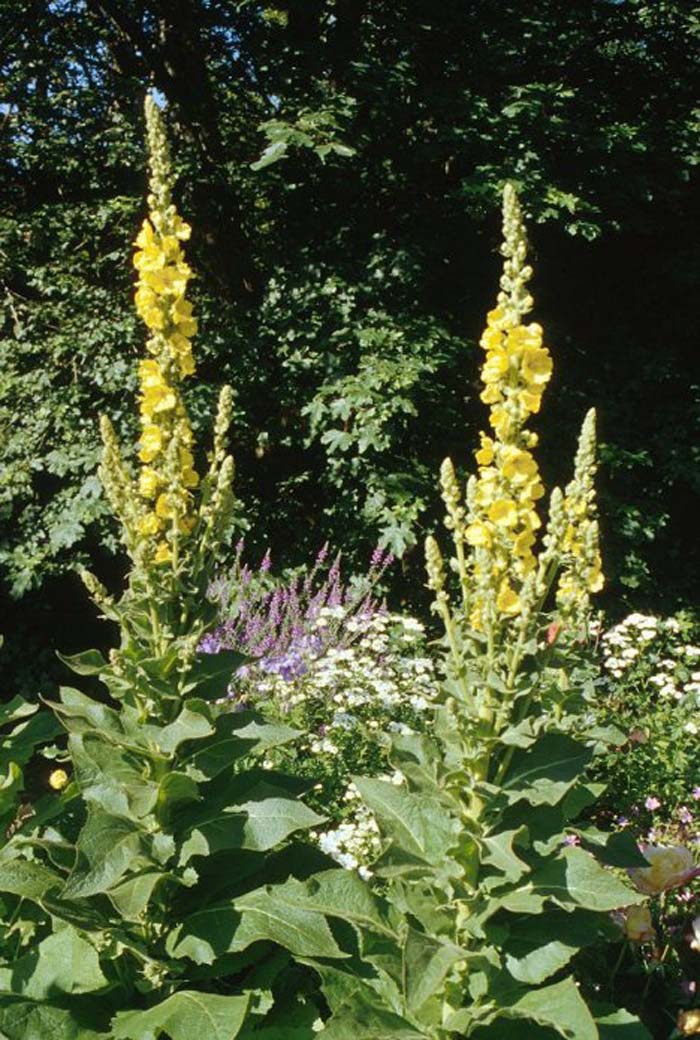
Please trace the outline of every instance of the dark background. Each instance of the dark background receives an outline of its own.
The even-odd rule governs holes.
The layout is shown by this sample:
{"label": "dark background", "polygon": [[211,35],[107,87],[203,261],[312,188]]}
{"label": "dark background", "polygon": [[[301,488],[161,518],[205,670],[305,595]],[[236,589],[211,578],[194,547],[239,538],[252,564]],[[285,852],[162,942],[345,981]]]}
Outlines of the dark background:
{"label": "dark background", "polygon": [[135,440],[135,369],[144,338],[132,309],[131,245],[145,208],[143,96],[149,85],[167,102],[181,211],[195,226],[189,250],[201,331],[195,344],[200,369],[187,397],[204,445],[213,401],[224,380],[237,391],[233,438],[241,514],[252,560],[270,544],[277,567],[307,563],[327,538],[361,569],[379,538],[403,559],[394,570],[392,598],[414,610],[424,610],[421,541],[440,522],[435,473],[445,453],[466,469],[486,412],[478,400],[478,336],[498,286],[499,192],[508,177],[517,181],[530,225],[536,310],[557,366],[539,419],[542,466],[550,483],[568,479],[577,430],[588,405],[598,407],[601,442],[600,485],[607,587],[602,602],[613,617],[631,608],[669,611],[698,604],[700,244],[700,17],[695,3],[638,0],[442,1],[320,0],[268,3],[201,0],[4,0],[0,4],[0,299],[0,548],[3,691],[47,692],[60,673],[53,650],[77,650],[104,638],[74,571],[82,562],[116,586],[124,573],[114,526],[96,480],[98,414],[109,413],[125,441]]}

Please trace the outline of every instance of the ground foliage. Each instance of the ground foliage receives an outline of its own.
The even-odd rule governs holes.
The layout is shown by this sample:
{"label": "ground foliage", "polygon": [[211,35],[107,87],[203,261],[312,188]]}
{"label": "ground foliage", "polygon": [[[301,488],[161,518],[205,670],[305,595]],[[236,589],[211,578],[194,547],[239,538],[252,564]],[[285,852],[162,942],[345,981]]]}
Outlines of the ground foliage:
{"label": "ground foliage", "polygon": [[[195,288],[204,329],[199,381],[187,398],[196,429],[223,381],[236,386],[235,445],[244,516],[291,563],[307,557],[327,536],[350,553],[365,553],[379,535],[397,553],[407,551],[405,568],[419,570],[411,547],[434,522],[429,489],[438,460],[449,450],[458,459],[480,406],[464,372],[475,371],[471,349],[497,264],[495,203],[504,178],[515,178],[530,216],[539,277],[536,296],[557,357],[566,360],[543,442],[544,472],[559,480],[573,445],[582,399],[598,401],[609,589],[650,603],[692,598],[699,570],[691,522],[697,500],[698,369],[692,303],[700,272],[694,214],[697,216],[699,19],[691,4],[545,0],[535,8],[519,3],[382,3],[381,0],[308,0],[274,4],[217,1],[3,0],[2,216],[0,250],[4,320],[0,339],[0,559],[11,635],[21,627],[38,645],[85,645],[75,632],[92,623],[92,615],[76,614],[75,559],[95,557],[119,575],[115,532],[96,480],[95,422],[107,410],[124,437],[133,432],[125,403],[139,347],[125,262],[141,216],[143,87],[150,81],[168,100],[178,140],[183,200],[197,227],[191,248],[200,277]],[[17,661],[18,633],[4,657],[25,687],[34,689],[50,667],[38,657]],[[22,620],[9,597],[23,597]]]}

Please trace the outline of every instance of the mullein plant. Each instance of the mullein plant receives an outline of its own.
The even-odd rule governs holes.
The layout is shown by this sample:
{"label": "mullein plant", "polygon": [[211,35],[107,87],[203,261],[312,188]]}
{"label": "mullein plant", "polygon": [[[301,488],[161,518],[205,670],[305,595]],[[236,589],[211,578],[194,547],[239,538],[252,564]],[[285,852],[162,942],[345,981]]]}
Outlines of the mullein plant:
{"label": "mullein plant", "polygon": [[17,815],[0,856],[0,1035],[15,1040],[43,1038],[137,1040],[210,1038],[306,1036],[317,1017],[310,972],[291,957],[343,955],[327,923],[317,913],[277,900],[275,883],[292,876],[305,877],[331,862],[294,835],[323,821],[297,797],[304,783],[263,767],[268,750],[296,738],[293,730],[220,705],[241,655],[231,651],[205,655],[197,649],[217,614],[206,598],[213,562],[231,524],[233,463],[225,450],[232,392],[222,390],[208,471],[200,482],[195,465],[193,436],[180,386],[195,371],[190,342],[197,328],[186,293],[191,274],[181,246],[191,233],[172,203],[170,159],[160,110],[150,97],[145,104],[151,169],[149,213],[138,236],[136,306],[148,329],[147,356],[139,365],[141,427],[138,476],[133,479],[108,420],[103,420],[102,483],[121,524],[132,567],[123,597],[115,599],[88,573],[84,579],[105,617],[118,625],[121,643],[106,658],[92,650],[66,660],[76,673],[101,682],[107,691],[99,700],[73,688],[63,688],[42,732],[50,740],[56,718],[67,734],[67,743],[50,751],[57,761],[44,794],[28,814]]}
{"label": "mullein plant", "polygon": [[[345,962],[316,962],[331,1012],[323,1034],[331,1040],[444,1040],[457,1037],[590,1040],[620,1035],[649,1036],[628,1012],[604,1004],[605,988],[575,977],[576,956],[606,958],[599,944],[619,937],[609,912],[643,901],[617,868],[646,864],[629,835],[610,836],[577,818],[602,790],[585,777],[589,760],[608,741],[622,742],[620,733],[594,728],[592,706],[595,686],[584,648],[590,615],[590,598],[603,584],[595,505],[595,413],[585,419],[570,485],[551,493],[548,524],[543,527],[539,505],[545,493],[534,453],[538,437],[530,427],[553,369],[540,325],[524,322],[532,307],[523,220],[514,188],[504,190],[504,266],[497,306],[489,313],[481,344],[485,352],[482,401],[490,407],[489,426],[476,452],[477,472],[463,489],[450,459],[441,466],[441,488],[454,549],[445,563],[436,538],[427,538],[427,577],[444,630],[444,683],[433,734],[397,734],[388,753],[395,772],[391,779],[355,778],[356,789],[379,825],[383,851],[372,866],[376,897],[373,920],[339,899],[330,914],[353,921],[357,938],[354,957]],[[318,899],[309,882],[309,906]]]}

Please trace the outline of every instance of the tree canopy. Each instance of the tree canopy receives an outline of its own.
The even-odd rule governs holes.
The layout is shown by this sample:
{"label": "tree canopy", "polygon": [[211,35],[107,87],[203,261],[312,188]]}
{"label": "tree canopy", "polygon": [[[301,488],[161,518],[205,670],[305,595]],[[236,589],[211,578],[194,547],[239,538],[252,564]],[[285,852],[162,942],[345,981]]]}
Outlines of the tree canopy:
{"label": "tree canopy", "polygon": [[556,389],[539,422],[548,479],[562,482],[587,401],[598,405],[602,446],[602,519],[609,602],[665,607],[694,601],[700,570],[694,522],[700,503],[700,379],[695,311],[699,282],[700,20],[696,5],[678,0],[542,0],[537,5],[499,0],[277,0],[2,0],[0,279],[4,305],[0,344],[0,558],[11,631],[20,615],[39,633],[47,610],[75,622],[72,568],[88,558],[118,570],[115,531],[96,479],[98,413],[108,413],[124,438],[135,437],[135,366],[142,342],[132,305],[131,244],[140,223],[145,176],[141,103],[149,87],[166,106],[180,179],[178,205],[191,221],[202,362],[189,403],[197,424],[226,380],[236,387],[234,438],[241,523],[250,525],[255,546],[272,545],[279,560],[293,565],[328,539],[358,561],[380,540],[404,558],[404,573],[420,575],[422,554],[414,548],[437,523],[436,470],[446,453],[466,472],[486,412],[478,397],[478,340],[498,266],[498,196],[506,179],[516,182],[530,221],[538,314],[555,361]]}

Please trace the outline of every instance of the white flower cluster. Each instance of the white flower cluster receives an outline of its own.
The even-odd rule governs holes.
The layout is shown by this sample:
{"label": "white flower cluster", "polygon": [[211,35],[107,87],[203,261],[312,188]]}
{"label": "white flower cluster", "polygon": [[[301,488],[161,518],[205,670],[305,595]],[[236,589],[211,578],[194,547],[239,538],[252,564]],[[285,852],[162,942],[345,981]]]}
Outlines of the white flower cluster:
{"label": "white flower cluster", "polygon": [[372,813],[362,802],[358,791],[354,784],[350,784],[344,797],[349,804],[350,815],[335,828],[317,833],[316,837],[319,848],[346,869],[355,870],[366,880],[373,875],[368,865],[376,859],[380,851],[380,837],[378,825]]}
{"label": "white flower cluster", "polygon": [[633,613],[604,634],[602,638],[602,645],[604,656],[604,667],[615,676],[619,677],[632,665],[647,644],[654,640],[659,635],[660,621],[657,617]]}
{"label": "white flower cluster", "polygon": [[[304,734],[294,746],[306,776],[310,761],[326,779],[313,790],[322,791],[332,817],[327,829],[314,835],[321,849],[345,868],[358,871],[364,877],[370,876],[369,866],[380,852],[379,831],[372,813],[363,804],[349,777],[366,772],[371,761],[376,772],[386,760],[378,749],[385,741],[378,739],[390,734],[407,735],[430,728],[439,686],[435,662],[425,654],[425,627],[414,618],[379,610],[365,617],[344,617],[342,606],[323,609],[315,627],[334,626],[341,621],[343,635],[352,634],[350,639],[344,638],[338,648],[314,651],[312,638],[307,640],[302,649],[301,666],[288,674],[254,666],[247,670],[242,698],[269,705]],[[386,778],[401,784],[404,778],[399,772]]]}
{"label": "white flower cluster", "polygon": [[[372,872],[368,865],[376,859],[381,851],[380,832],[375,818],[371,811],[363,804],[357,787],[352,782],[347,789],[343,799],[349,804],[350,814],[338,827],[316,834],[320,849],[348,870],[356,870],[366,880],[372,876]],[[404,775],[397,769],[392,775],[381,777],[398,786],[404,782]]]}
{"label": "white flower cluster", "polygon": [[[652,674],[645,674],[644,679],[655,687],[659,696],[665,699],[681,700],[689,695],[700,695],[700,647],[683,643],[681,636],[682,627],[675,617],[663,619],[634,612],[602,636],[603,661],[604,667],[614,678],[619,679],[636,663],[643,661],[647,667],[656,669]],[[662,644],[665,655],[660,657],[657,648],[661,636],[666,637]]]}
{"label": "white flower cluster", "polygon": [[[357,641],[348,647],[329,650],[317,657],[308,656],[306,671],[291,682],[277,674],[259,674],[254,677],[255,696],[273,699],[282,707],[292,709],[313,701],[320,701],[332,707],[323,733],[309,744],[311,752],[334,754],[336,749],[330,731],[347,730],[360,725],[379,730],[381,722],[366,717],[374,706],[384,715],[408,707],[415,713],[425,712],[434,701],[437,690],[434,662],[429,658],[416,655],[416,647],[424,640],[424,626],[414,618],[391,613],[377,613],[365,620],[349,620],[348,629],[358,631]],[[322,623],[327,613],[336,616],[343,607],[328,608],[319,618]],[[407,732],[406,724],[398,722],[402,732]],[[358,709],[364,709],[362,722],[358,717]]]}

